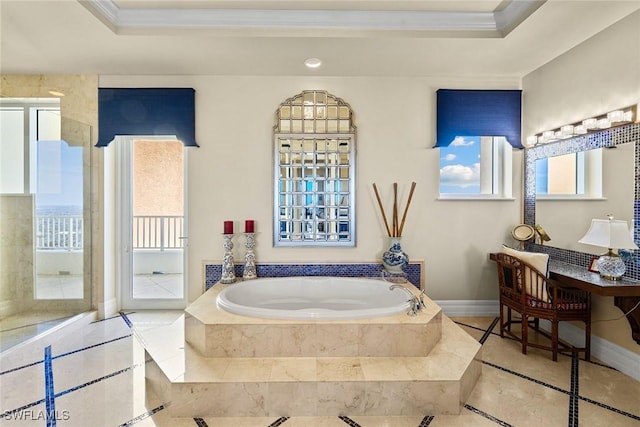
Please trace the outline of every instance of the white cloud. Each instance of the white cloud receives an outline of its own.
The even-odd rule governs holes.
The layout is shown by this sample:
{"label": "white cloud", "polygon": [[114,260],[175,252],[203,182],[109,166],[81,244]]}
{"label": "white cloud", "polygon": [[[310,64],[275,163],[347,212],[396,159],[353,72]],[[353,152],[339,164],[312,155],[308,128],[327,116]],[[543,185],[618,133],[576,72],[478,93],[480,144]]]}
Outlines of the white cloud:
{"label": "white cloud", "polygon": [[474,144],[474,141],[472,140],[468,141],[463,137],[456,137],[452,143],[449,145],[454,146],[469,146]]}
{"label": "white cloud", "polygon": [[458,157],[454,154],[447,154],[444,158],[444,160],[448,161],[452,161],[456,159]]}
{"label": "white cloud", "polygon": [[440,181],[441,185],[465,187],[479,184],[480,170],[480,163],[475,163],[471,167],[459,164],[445,166],[440,169]]}

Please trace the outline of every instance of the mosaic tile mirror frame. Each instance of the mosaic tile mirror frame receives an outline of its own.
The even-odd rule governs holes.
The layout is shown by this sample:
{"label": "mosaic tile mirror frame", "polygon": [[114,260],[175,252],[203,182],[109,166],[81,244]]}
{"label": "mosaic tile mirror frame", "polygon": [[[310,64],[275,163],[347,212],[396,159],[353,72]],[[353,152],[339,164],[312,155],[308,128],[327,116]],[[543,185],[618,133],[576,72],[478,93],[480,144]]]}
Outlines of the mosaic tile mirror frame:
{"label": "mosaic tile mirror frame", "polygon": [[[634,239],[637,245],[640,237],[640,123],[631,124],[605,130],[549,144],[532,147],[525,150],[524,214],[524,222],[535,227],[536,221],[536,160],[543,158],[607,147],[628,143],[635,143],[634,155],[635,159],[635,174],[633,207],[634,217]],[[594,255],[582,252],[542,245],[534,243],[529,243],[526,250],[548,253],[551,258],[587,268]],[[633,257],[626,263],[627,267],[626,276],[635,279],[640,279],[640,251],[634,251]]]}

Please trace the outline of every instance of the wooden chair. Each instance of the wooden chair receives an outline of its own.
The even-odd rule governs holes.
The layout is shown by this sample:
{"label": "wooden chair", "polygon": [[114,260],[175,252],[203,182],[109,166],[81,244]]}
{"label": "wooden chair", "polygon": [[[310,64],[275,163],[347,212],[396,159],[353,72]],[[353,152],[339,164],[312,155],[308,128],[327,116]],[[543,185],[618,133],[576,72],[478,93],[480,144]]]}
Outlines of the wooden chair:
{"label": "wooden chair", "polygon": [[[591,311],[591,300],[590,293],[576,288],[564,287],[521,259],[504,253],[497,253],[494,258],[497,263],[499,285],[500,321],[500,334],[502,338],[506,333],[522,344],[522,353],[527,354],[527,347],[534,347],[552,351],[552,361],[557,361],[557,352],[584,352],[585,360],[590,361]],[[559,321],[582,321],[585,325],[585,346],[578,348],[560,341],[558,335]],[[551,340],[550,346],[535,342],[529,342],[529,328]],[[551,322],[551,334],[539,328],[539,319],[545,319]],[[521,324],[521,335],[511,332],[511,324]],[[520,318],[511,317],[513,311],[520,313]]]}

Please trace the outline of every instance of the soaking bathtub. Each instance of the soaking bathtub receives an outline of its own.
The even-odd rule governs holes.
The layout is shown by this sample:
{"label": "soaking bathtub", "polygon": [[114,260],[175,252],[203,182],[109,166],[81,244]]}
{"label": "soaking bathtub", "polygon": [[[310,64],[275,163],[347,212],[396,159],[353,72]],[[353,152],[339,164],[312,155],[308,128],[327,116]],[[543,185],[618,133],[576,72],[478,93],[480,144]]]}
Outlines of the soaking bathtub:
{"label": "soaking bathtub", "polygon": [[230,285],[219,293],[216,300],[218,307],[228,312],[251,317],[281,319],[294,319],[303,320],[308,319],[325,320],[358,319],[388,316],[406,312],[409,306],[407,294],[401,290],[389,290],[391,283],[381,280],[362,278],[324,277],[306,277],[262,278]]}

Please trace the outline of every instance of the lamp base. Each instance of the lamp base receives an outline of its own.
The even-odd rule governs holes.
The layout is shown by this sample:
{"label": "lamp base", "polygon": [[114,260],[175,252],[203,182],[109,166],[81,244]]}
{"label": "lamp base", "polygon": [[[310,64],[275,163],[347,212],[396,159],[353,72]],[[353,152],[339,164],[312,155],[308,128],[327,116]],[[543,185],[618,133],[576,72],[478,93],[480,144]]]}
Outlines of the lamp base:
{"label": "lamp base", "polygon": [[624,274],[626,270],[626,266],[620,257],[616,254],[611,251],[610,250],[607,254],[603,255],[598,259],[596,264],[601,276],[602,277],[607,280],[615,281],[620,280]]}

